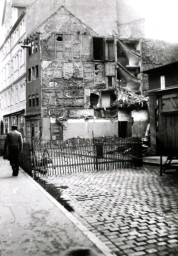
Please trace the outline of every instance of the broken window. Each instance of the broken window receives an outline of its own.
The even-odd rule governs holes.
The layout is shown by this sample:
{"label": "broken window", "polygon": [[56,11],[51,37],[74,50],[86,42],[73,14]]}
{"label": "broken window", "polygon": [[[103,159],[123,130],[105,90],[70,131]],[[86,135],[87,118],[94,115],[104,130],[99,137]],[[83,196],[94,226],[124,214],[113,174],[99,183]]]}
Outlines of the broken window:
{"label": "broken window", "polygon": [[92,108],[97,106],[99,100],[99,96],[97,94],[93,93],[91,93],[90,96],[90,107]]}
{"label": "broken window", "polygon": [[102,38],[93,38],[93,56],[94,60],[104,60],[104,39]]}
{"label": "broken window", "polygon": [[114,56],[114,40],[106,40],[106,47],[105,51],[106,51],[105,55],[105,59],[109,61],[113,61],[115,59]]}

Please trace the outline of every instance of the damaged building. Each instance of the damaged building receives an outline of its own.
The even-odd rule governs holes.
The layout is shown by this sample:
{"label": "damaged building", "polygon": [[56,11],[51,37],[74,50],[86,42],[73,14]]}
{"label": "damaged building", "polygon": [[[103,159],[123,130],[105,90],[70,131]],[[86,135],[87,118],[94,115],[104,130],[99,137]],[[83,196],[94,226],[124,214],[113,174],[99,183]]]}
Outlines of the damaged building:
{"label": "damaged building", "polygon": [[101,36],[85,24],[66,8],[62,5],[56,12],[35,29],[35,31],[27,36],[22,47],[27,49],[27,59],[26,63],[27,71],[27,76],[26,95],[27,99],[26,112],[26,136],[29,141],[33,137],[42,136],[43,139],[55,139],[65,140],[72,137],[92,138],[94,136],[118,136],[122,137],[133,136],[142,136],[146,128],[147,120],[147,98],[143,96],[142,85],[142,78],[140,72],[141,59],[140,52],[140,40],[121,40],[116,36]]}

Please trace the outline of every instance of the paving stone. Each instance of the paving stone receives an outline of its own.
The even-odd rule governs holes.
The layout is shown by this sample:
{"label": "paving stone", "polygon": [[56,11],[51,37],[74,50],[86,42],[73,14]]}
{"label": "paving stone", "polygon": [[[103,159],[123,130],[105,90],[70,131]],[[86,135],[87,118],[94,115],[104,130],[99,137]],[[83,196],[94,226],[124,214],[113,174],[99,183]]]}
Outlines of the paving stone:
{"label": "paving stone", "polygon": [[[117,255],[139,256],[144,255],[152,255],[164,256],[164,251],[176,250],[174,247],[177,241],[178,233],[178,179],[173,176],[164,175],[159,177],[159,166],[144,166],[140,168],[130,169],[125,168],[123,169],[93,172],[72,174],[53,177],[42,177],[50,183],[58,187],[67,185],[67,189],[61,191],[63,198],[68,198],[68,203],[76,210],[71,213],[80,220],[85,225],[97,236],[104,241],[113,252],[116,251]],[[145,250],[152,250],[157,250],[149,253]],[[133,245],[133,249],[128,247]],[[118,246],[122,246],[123,250]]]}
{"label": "paving stone", "polygon": [[168,240],[168,243],[174,244],[177,243],[178,245],[178,240],[176,239],[171,239],[173,240]]}
{"label": "paving stone", "polygon": [[146,255],[146,252],[142,251],[138,252],[136,252],[128,254],[127,256],[141,256]]}
{"label": "paving stone", "polygon": [[149,249],[147,249],[146,252],[150,254],[151,254],[158,251],[157,249],[153,248]]}
{"label": "paving stone", "polygon": [[157,240],[155,239],[150,239],[152,240],[147,240],[147,243],[152,244],[157,242]]}

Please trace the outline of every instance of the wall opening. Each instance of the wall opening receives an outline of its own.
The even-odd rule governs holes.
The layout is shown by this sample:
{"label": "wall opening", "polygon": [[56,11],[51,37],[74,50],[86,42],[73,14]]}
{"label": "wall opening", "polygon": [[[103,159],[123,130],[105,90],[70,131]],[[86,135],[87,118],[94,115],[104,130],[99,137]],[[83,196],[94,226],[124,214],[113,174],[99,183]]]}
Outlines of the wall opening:
{"label": "wall opening", "polygon": [[99,96],[97,94],[91,93],[90,96],[90,107],[92,108],[97,106],[99,100]]}
{"label": "wall opening", "polygon": [[102,107],[111,107],[114,101],[116,100],[116,96],[113,91],[104,91],[102,92],[101,93],[101,103]]}
{"label": "wall opening", "polygon": [[104,60],[104,39],[102,38],[93,38],[93,56],[94,60]]}
{"label": "wall opening", "polygon": [[119,121],[118,124],[118,136],[122,138],[128,137],[127,136],[128,134],[127,130],[128,132],[128,121]]}
{"label": "wall opening", "polygon": [[56,41],[61,42],[63,41],[63,35],[61,34],[57,35],[56,36]]}

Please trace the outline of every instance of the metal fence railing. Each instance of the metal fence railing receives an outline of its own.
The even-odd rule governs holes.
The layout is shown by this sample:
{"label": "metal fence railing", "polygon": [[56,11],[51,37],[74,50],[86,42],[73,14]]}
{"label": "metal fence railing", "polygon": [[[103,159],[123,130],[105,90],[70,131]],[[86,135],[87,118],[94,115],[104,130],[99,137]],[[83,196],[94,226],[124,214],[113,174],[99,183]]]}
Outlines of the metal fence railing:
{"label": "metal fence railing", "polygon": [[[115,169],[120,168],[133,167],[142,165],[142,143],[140,138],[131,137],[131,138],[103,137],[90,139],[73,138],[63,142],[61,141],[53,141],[47,142],[38,140],[34,140],[32,144],[24,142],[23,145],[23,150],[20,156],[20,164],[23,169],[31,175],[57,175],[69,173]],[[3,150],[5,136],[0,136],[0,154]]]}
{"label": "metal fence railing", "polygon": [[[34,141],[31,149],[26,146],[25,151],[22,155],[23,164],[27,170],[30,167],[34,175],[58,175],[62,174],[79,172],[105,170],[138,166],[142,165],[142,157],[141,138],[125,138],[125,139],[109,137],[102,138],[92,139],[94,140],[87,139],[75,138],[62,142],[61,141],[49,142]],[[27,157],[27,161],[25,160]]]}

